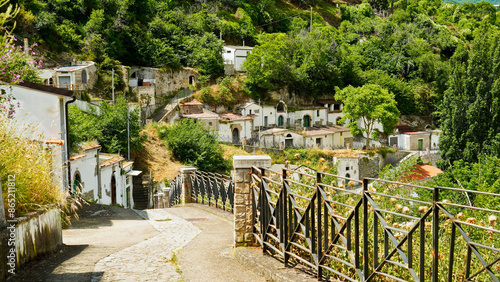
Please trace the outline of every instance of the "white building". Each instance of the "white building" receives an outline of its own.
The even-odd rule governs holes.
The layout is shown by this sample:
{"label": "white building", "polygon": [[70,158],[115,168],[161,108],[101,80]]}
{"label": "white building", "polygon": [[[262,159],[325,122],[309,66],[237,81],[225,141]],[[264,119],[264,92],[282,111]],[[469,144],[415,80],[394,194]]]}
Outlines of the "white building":
{"label": "white building", "polygon": [[142,172],[131,169],[133,162],[127,162],[123,157],[116,155],[100,153],[101,145],[83,147],[83,153],[70,158],[72,180],[73,178],[72,188],[74,192],[80,192],[83,198],[90,200],[94,200],[102,204],[118,204],[128,208],[132,208],[134,204],[133,197],[133,185],[132,176],[137,176]]}
{"label": "white building", "polygon": [[4,89],[7,94],[11,94],[16,100],[20,107],[16,111],[14,117],[22,129],[23,125],[34,125],[34,132],[25,132],[27,138],[34,139],[44,143],[47,149],[51,151],[54,176],[54,181],[59,185],[62,191],[69,186],[69,180],[66,163],[69,157],[69,153],[67,129],[67,105],[75,100],[72,96],[73,92],[65,89],[61,89],[34,83],[26,82],[16,85],[0,85],[0,89]]}
{"label": "white building", "polygon": [[352,147],[353,137],[349,129],[341,126],[332,125],[328,127],[314,127],[308,128],[301,133],[304,137],[304,147],[309,148],[309,147],[328,148],[332,149],[337,148],[342,148],[348,146],[348,144]]}
{"label": "white building", "polygon": [[78,61],[71,65],[47,69],[43,69],[39,76],[43,81],[44,85],[73,90],[77,90],[82,91],[93,88],[93,86],[97,79],[97,69],[94,62],[90,61]]}
{"label": "white building", "polygon": [[228,142],[236,144],[243,144],[252,137],[253,120],[251,117],[247,117],[235,114],[221,114],[219,122],[219,140],[223,142]]}
{"label": "white building", "polygon": [[224,45],[222,56],[224,61],[225,69],[225,75],[232,75],[237,72],[241,72],[245,71],[243,65],[246,59],[251,52],[253,47],[244,46],[240,46]]}

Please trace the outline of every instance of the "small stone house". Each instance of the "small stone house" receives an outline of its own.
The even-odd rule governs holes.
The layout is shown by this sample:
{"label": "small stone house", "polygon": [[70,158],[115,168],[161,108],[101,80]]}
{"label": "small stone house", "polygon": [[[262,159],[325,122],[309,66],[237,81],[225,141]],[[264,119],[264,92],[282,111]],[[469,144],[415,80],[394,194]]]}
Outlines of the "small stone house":
{"label": "small stone house", "polygon": [[181,114],[199,114],[203,113],[203,103],[202,103],[196,99],[191,100],[191,101],[180,104],[179,105]]}
{"label": "small stone house", "polygon": [[227,142],[235,144],[240,144],[245,143],[252,138],[253,118],[235,114],[229,113],[227,114],[221,114],[219,122],[219,140],[223,142]]}
{"label": "small stone house", "polygon": [[93,88],[98,77],[97,70],[94,62],[90,61],[78,61],[66,66],[61,66],[47,69],[43,69],[39,76],[43,81],[43,85],[52,86],[58,88],[62,88],[74,91],[85,91]]}

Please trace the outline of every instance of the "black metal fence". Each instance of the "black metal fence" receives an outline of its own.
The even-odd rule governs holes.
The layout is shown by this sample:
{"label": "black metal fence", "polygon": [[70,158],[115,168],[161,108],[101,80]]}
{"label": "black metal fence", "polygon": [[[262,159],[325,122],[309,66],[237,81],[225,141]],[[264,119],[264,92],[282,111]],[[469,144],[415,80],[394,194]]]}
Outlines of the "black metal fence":
{"label": "black metal fence", "polygon": [[178,175],[171,181],[170,182],[170,187],[168,203],[169,201],[169,207],[171,207],[177,204],[181,204],[182,184],[182,175]]}
{"label": "black metal fence", "polygon": [[215,173],[205,172],[197,172],[191,175],[192,191],[191,197],[193,202],[197,203],[206,204],[232,212],[234,208],[234,183],[230,176]]}
{"label": "black metal fence", "polygon": [[328,276],[347,281],[500,281],[500,231],[495,228],[500,207],[500,195],[483,192],[443,187],[433,188],[396,182],[367,178],[361,181],[319,172],[313,175],[303,172],[287,170],[276,172],[253,167],[252,172],[252,202],[255,239],[265,252],[282,256],[285,265],[302,264],[315,272],[319,281]]}

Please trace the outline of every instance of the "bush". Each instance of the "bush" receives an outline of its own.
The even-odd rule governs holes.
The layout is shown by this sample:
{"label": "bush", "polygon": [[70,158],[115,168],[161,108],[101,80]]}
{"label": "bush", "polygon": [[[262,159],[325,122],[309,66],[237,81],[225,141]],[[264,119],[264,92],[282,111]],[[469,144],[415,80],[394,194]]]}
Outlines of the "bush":
{"label": "bush", "polygon": [[[61,204],[63,200],[64,196],[53,180],[53,174],[51,170],[51,157],[50,152],[43,150],[41,144],[22,136],[15,123],[4,116],[0,114],[0,180],[2,184],[2,190],[4,203],[4,207],[7,208],[8,188],[9,175],[15,176],[15,204],[16,216],[22,215],[30,211],[42,209],[55,204]],[[28,128],[24,132],[28,132],[32,129]]]}
{"label": "bush", "polygon": [[197,123],[191,120],[182,120],[173,126],[165,126],[158,129],[159,135],[166,143],[174,156],[183,163],[194,166],[203,171],[218,172],[224,172],[228,171],[231,163],[223,158],[223,151],[219,144],[216,136],[205,128],[203,124]]}

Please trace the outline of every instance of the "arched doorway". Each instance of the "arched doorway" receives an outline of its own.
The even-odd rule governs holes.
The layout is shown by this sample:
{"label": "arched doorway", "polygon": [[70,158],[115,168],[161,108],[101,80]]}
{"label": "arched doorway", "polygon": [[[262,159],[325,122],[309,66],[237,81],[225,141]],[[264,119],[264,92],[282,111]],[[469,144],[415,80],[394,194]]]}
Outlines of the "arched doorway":
{"label": "arched doorway", "polygon": [[232,140],[233,144],[238,144],[240,139],[239,134],[239,130],[238,128],[234,128],[232,132]]}
{"label": "arched doorway", "polygon": [[282,115],[281,114],[278,118],[278,126],[283,126],[284,123],[284,119]]}
{"label": "arched doorway", "polygon": [[311,125],[311,117],[309,115],[305,115],[303,119],[303,126],[306,127],[310,127]]}
{"label": "arched doorway", "polygon": [[189,76],[189,85],[194,85],[195,83],[195,77],[193,76]]}
{"label": "arched doorway", "polygon": [[336,120],[336,125],[343,126],[343,124],[341,122],[342,117],[337,117]]}
{"label": "arched doorway", "polygon": [[285,148],[288,148],[293,147],[293,138],[291,134],[287,134],[285,137]]}
{"label": "arched doorway", "polygon": [[76,171],[74,176],[73,179],[73,187],[72,192],[76,194],[80,194],[82,191],[82,189],[81,176],[79,172],[80,171]]}
{"label": "arched doorway", "polygon": [[111,185],[110,183],[111,189],[111,204],[116,204],[116,180],[114,175],[113,173],[111,180]]}

